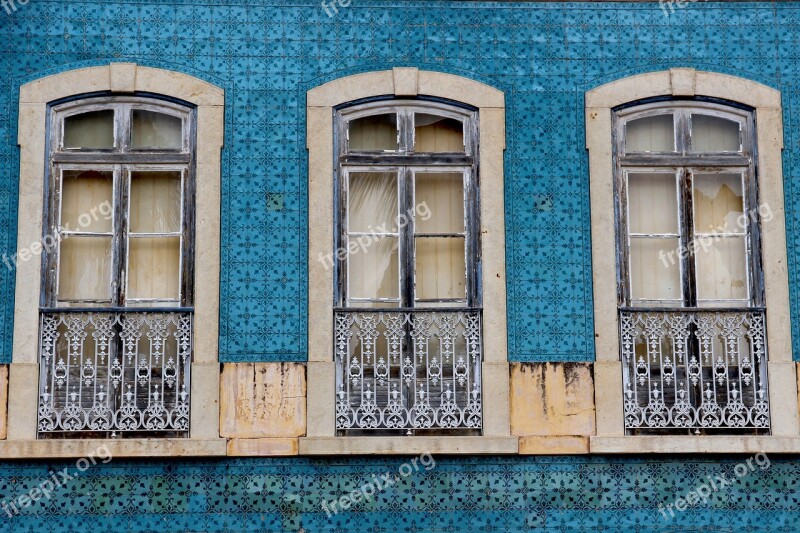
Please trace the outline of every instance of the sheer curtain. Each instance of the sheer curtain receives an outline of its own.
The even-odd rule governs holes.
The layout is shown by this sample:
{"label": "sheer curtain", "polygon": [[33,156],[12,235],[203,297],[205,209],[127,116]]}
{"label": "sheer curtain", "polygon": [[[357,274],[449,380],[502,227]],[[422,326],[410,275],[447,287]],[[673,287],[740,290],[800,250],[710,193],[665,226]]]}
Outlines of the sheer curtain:
{"label": "sheer curtain", "polygon": [[671,173],[628,173],[628,216],[630,247],[629,259],[630,263],[631,295],[633,299],[678,301],[682,298],[680,276],[678,209],[676,174]]}
{"label": "sheer curtain", "polygon": [[[415,204],[409,213],[400,213],[398,194],[398,175],[394,172],[350,172],[348,176],[347,223],[348,243],[356,243],[348,254],[348,298],[360,300],[357,305],[379,305],[361,300],[385,300],[386,305],[400,305],[400,234],[407,229],[398,227],[398,217],[402,220],[410,214],[414,217],[414,273],[416,299],[466,299],[464,203],[463,172],[430,173],[424,172],[409,173],[415,192]],[[416,112],[415,152],[464,152],[463,123],[459,120]],[[380,114],[353,120],[349,124],[349,146],[351,150],[397,150],[397,119],[395,114]]]}
{"label": "sheer curtain", "polygon": [[99,110],[90,112],[73,115],[65,118],[64,123],[63,144],[65,148],[79,149],[77,148],[110,149],[114,147],[114,110]]}
{"label": "sheer curtain", "polygon": [[394,151],[398,150],[397,137],[397,115],[392,113],[368,116],[350,121],[348,135],[350,151]]}
{"label": "sheer curtain", "polygon": [[[464,299],[466,295],[465,250],[464,193],[463,189],[464,177],[462,173],[416,173],[415,178],[415,199],[417,212],[423,215],[429,213],[429,217],[417,216],[416,220],[415,247],[415,294],[417,299]],[[442,234],[451,234],[447,236],[437,236]]]}
{"label": "sheer curtain", "polygon": [[399,210],[397,173],[392,172],[350,172],[349,177],[347,223],[348,242],[356,242],[357,248],[349,254],[348,293],[349,298],[382,299],[391,300],[399,304],[400,295],[399,288],[399,247],[398,218]]}
{"label": "sheer curtain", "polygon": [[738,152],[740,148],[740,132],[739,123],[718,117],[700,114],[691,114],[691,127],[692,151],[697,152]]}
{"label": "sheer curtain", "polygon": [[674,127],[673,114],[663,114],[654,116],[631,120],[625,125],[626,152],[671,152],[675,150]]}
{"label": "sheer curtain", "polygon": [[132,172],[130,180],[130,203],[128,245],[127,299],[146,299],[175,300],[179,299],[181,240],[181,202],[182,176],[180,171],[166,172]]}
{"label": "sheer curtain", "polygon": [[463,123],[457,119],[422,113],[416,113],[414,118],[415,122],[415,141],[414,152],[464,152]]}
{"label": "sheer curtain", "polygon": [[746,235],[747,228],[742,216],[744,211],[743,177],[740,173],[698,174],[693,177],[693,197],[695,230],[698,240],[702,240],[704,245],[696,247],[697,290],[699,299],[708,300],[743,300],[748,298]]}
{"label": "sheer curtain", "polygon": [[180,149],[182,145],[182,119],[174,116],[146,110],[134,109],[132,113],[131,132],[131,148],[138,149]]}
{"label": "sheer curtain", "polygon": [[[113,202],[113,172],[81,171],[70,170],[62,172],[62,183],[60,229],[61,238],[59,260],[59,278],[58,295],[61,300],[93,300],[110,301],[111,297],[112,234],[113,228],[110,214],[107,219],[102,213],[110,213]],[[68,232],[81,232],[83,235],[73,235]]]}

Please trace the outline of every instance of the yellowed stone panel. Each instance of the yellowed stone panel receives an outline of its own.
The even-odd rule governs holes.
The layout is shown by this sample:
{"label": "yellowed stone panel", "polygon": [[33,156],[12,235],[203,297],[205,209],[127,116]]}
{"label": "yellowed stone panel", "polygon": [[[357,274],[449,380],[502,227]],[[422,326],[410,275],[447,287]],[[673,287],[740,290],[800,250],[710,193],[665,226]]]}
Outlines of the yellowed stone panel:
{"label": "yellowed stone panel", "polygon": [[5,439],[7,436],[7,411],[8,371],[8,366],[3,364],[0,368],[0,439]]}
{"label": "yellowed stone panel", "polygon": [[298,437],[306,434],[306,382],[305,365],[297,363],[238,363],[223,365],[220,395],[220,432],[222,437],[235,438],[261,438]]}
{"label": "yellowed stone panel", "polygon": [[587,436],[595,434],[594,384],[591,365],[587,363],[512,363],[511,368],[511,431],[513,435],[524,436],[540,435],[547,436],[582,435]]}

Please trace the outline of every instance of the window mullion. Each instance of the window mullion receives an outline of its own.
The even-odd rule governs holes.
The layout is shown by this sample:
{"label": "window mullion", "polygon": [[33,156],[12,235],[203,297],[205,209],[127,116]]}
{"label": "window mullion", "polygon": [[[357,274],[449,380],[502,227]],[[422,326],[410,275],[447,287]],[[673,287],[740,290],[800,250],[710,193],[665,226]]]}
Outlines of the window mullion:
{"label": "window mullion", "polygon": [[[398,217],[402,213],[409,213],[409,206],[413,204],[414,192],[413,187],[414,173],[407,167],[399,167],[398,172],[398,180],[400,200],[399,205],[400,213],[396,214],[398,218],[398,230],[400,237],[401,287],[401,307],[414,307],[414,275],[415,259],[413,234],[414,230],[413,221],[404,217]],[[400,220],[408,220],[407,224],[401,227],[399,223]]]}
{"label": "window mullion", "polygon": [[693,199],[692,195],[693,179],[693,174],[688,168],[681,168],[679,172],[681,203],[681,219],[680,223],[681,243],[682,271],[683,300],[685,306],[693,307],[697,305],[697,284],[695,264],[695,252],[694,248],[695,236],[693,218]]}
{"label": "window mullion", "polygon": [[113,274],[112,291],[112,306],[124,306],[126,286],[125,279],[127,270],[126,266],[127,250],[127,221],[130,167],[126,166],[120,166],[115,173],[114,201],[113,256],[112,270]]}

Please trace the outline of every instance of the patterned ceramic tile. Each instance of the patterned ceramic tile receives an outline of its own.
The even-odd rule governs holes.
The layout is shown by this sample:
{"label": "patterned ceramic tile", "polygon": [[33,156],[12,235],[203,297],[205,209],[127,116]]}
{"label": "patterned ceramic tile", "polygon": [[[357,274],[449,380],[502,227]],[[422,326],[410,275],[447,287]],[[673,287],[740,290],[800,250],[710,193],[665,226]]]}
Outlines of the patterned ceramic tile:
{"label": "patterned ceramic tile", "polygon": [[[466,532],[681,531],[717,530],[724,531],[794,531],[800,506],[800,464],[796,459],[756,457],[750,470],[745,457],[720,461],[677,458],[435,458],[414,470],[408,457],[387,459],[251,459],[208,461],[119,461],[91,466],[81,474],[74,463],[7,463],[0,474],[0,531],[148,531],[391,532],[404,531]],[[388,473],[398,480],[345,510],[334,511],[331,503]],[[27,507],[9,505],[48,478],[50,472],[63,471],[73,478]],[[670,511],[668,505],[705,485],[709,491],[705,499],[681,511]],[[711,489],[711,479],[720,485]]]}
{"label": "patterned ceramic tile", "polygon": [[[355,0],[330,18],[316,0],[126,1],[32,0],[11,15],[0,11],[0,170],[0,253],[12,253],[16,244],[18,152],[15,146],[18,85],[58,71],[120,59],[185,72],[221,85],[227,90],[226,141],[223,166],[221,356],[224,361],[305,360],[307,351],[306,268],[307,211],[304,90],[346,74],[406,65],[459,74],[492,84],[507,94],[506,207],[510,359],[523,361],[542,360],[590,361],[594,360],[587,166],[583,138],[582,96],[586,89],[620,77],[679,65],[742,75],[784,91],[786,137],[785,172],[792,311],[800,313],[800,172],[798,166],[800,119],[795,102],[800,75],[800,4],[692,2],[667,18],[657,4],[571,3],[494,3]],[[14,284],[13,273],[0,267],[0,361],[10,360]],[[800,320],[795,320],[794,339],[800,339]]]}

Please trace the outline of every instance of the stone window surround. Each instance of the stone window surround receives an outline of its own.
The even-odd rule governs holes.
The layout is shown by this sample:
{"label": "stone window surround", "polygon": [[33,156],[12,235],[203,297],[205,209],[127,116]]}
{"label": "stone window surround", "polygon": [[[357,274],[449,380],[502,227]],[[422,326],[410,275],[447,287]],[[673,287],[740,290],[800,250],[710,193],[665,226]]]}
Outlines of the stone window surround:
{"label": "stone window surround", "polygon": [[[691,453],[702,452],[749,453],[762,450],[775,452],[800,450],[796,371],[792,356],[782,167],[783,131],[780,92],[764,85],[738,77],[686,68],[674,68],[667,71],[653,72],[620,79],[588,91],[585,96],[586,145],[589,153],[595,338],[595,392],[598,435],[590,438],[590,453]],[[697,95],[719,98],[747,105],[755,109],[756,123],[757,166],[760,202],[771,207],[775,218],[762,226],[762,250],[767,311],[768,370],[772,435],[765,436],[625,436],[623,415],[622,372],[619,349],[615,244],[613,147],[612,142],[612,109],[620,105],[651,97]]]}
{"label": "stone window surround", "polygon": [[[518,439],[510,434],[509,407],[509,368],[507,348],[503,155],[505,147],[505,95],[495,88],[460,76],[411,68],[395,68],[391,70],[369,72],[340,78],[309,90],[307,94],[307,146],[309,153],[309,213],[313,213],[315,223],[309,224],[308,246],[309,288],[309,356],[307,372],[307,437],[300,438],[299,449],[301,455],[361,454],[411,454],[415,453],[512,454],[518,452]],[[335,437],[335,364],[333,358],[333,270],[325,268],[317,257],[330,253],[333,240],[334,107],[361,99],[380,96],[413,97],[418,95],[445,98],[478,108],[481,197],[480,201],[483,268],[483,353],[482,374],[484,409],[483,435],[475,437]]]}
{"label": "stone window surround", "polygon": [[[17,263],[12,363],[9,368],[8,437],[0,443],[0,458],[79,457],[86,456],[104,444],[114,457],[132,456],[226,455],[226,440],[219,437],[219,387],[218,336],[220,247],[204,245],[195,248],[195,280],[194,351],[191,369],[190,438],[144,439],[91,439],[37,440],[39,299],[42,261],[32,260]],[[143,92],[173,97],[194,104],[197,110],[196,195],[196,243],[220,243],[220,204],[221,154],[224,126],[224,92],[221,88],[183,73],[141,66],[134,63],[111,63],[107,65],[71,70],[39,79],[20,86],[18,140],[20,153],[19,212],[31,216],[19,216],[17,246],[39,241],[42,235],[43,211],[47,129],[46,117],[50,103],[68,97],[101,92],[113,94]]]}

